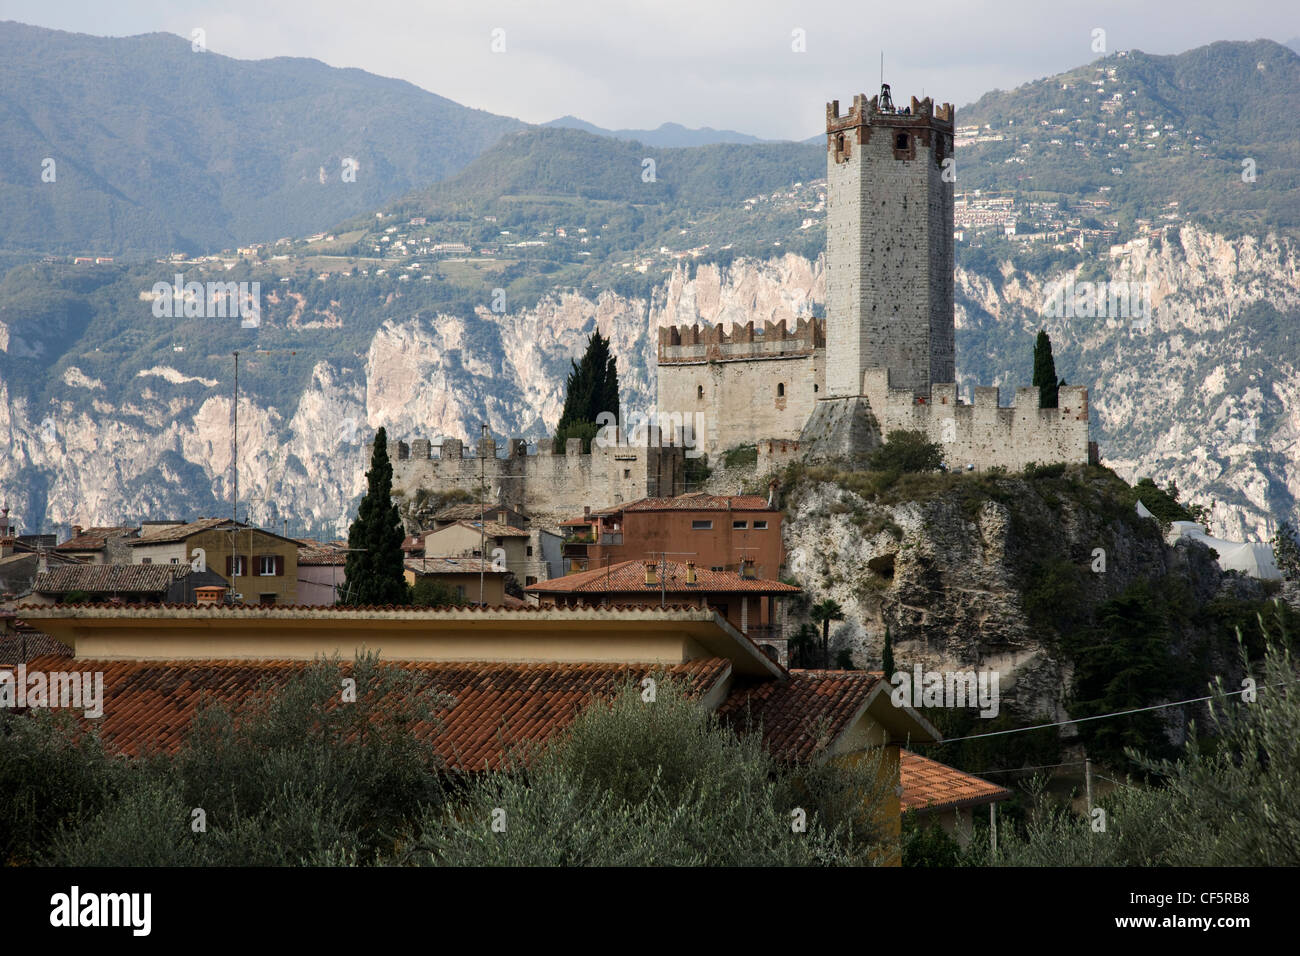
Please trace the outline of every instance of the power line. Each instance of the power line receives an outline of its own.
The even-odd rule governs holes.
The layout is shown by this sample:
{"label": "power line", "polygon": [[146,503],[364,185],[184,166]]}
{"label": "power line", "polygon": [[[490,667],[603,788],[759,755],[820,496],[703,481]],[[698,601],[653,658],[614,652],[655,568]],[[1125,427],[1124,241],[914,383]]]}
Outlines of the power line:
{"label": "power line", "polygon": [[[1138,708],[1116,712],[1026,727],[980,734],[957,738],[946,738],[932,743],[944,744],[1051,728],[1091,721],[1164,709],[1213,700],[1218,697],[1229,697],[1245,693],[1247,688],[1169,703]],[[1271,685],[1264,685],[1261,690],[1297,682],[1289,681]]]}

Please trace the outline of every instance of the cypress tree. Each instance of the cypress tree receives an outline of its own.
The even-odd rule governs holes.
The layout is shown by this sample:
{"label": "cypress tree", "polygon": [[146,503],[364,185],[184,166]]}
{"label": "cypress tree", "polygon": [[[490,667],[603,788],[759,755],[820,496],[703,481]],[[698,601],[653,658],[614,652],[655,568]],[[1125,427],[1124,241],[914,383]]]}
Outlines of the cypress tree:
{"label": "cypress tree", "polygon": [[574,437],[583,439],[583,453],[589,452],[591,443],[598,430],[598,416],[603,412],[613,413],[617,422],[619,414],[619,393],[616,358],[611,354],[610,341],[595,330],[589,339],[586,351],[580,362],[571,362],[571,371],[566,382],[566,400],[555,437],[555,448],[562,449],[567,438]]}
{"label": "cypress tree", "polygon": [[1057,378],[1051,343],[1045,330],[1039,331],[1034,350],[1034,372],[1032,384],[1040,389],[1040,408],[1058,408],[1058,390],[1061,383]]}
{"label": "cypress tree", "polygon": [[882,655],[882,669],[884,673],[886,682],[890,681],[895,671],[895,664],[893,655],[891,631],[888,625],[886,625]]}
{"label": "cypress tree", "polygon": [[409,591],[403,575],[404,564],[401,546],[404,535],[399,512],[392,500],[392,468],[386,448],[386,430],[381,427],[375,436],[371,465],[366,474],[368,489],[359,507],[357,517],[350,527],[348,538],[349,551],[345,564],[346,595],[339,602],[352,605],[399,605],[409,603]]}

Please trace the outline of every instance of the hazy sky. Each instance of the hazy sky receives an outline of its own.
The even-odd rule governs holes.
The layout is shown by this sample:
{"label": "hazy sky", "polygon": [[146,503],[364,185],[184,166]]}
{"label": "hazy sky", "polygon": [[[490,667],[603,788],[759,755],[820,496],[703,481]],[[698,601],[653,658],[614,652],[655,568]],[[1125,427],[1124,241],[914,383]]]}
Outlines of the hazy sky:
{"label": "hazy sky", "polygon": [[[0,18],[82,33],[119,36],[161,31],[187,36],[201,26],[211,51],[239,58],[299,56],[401,78],[469,106],[540,123],[569,113],[604,127],[650,128],[666,121],[734,129],[770,138],[804,138],[822,128],[825,101],[876,88],[881,50],[896,97],[924,93],[962,106],[992,88],[1007,88],[1093,60],[1093,30],[1105,29],[1106,50],[1139,49],[1164,55],[1218,40],[1269,38],[1283,43],[1300,35],[1300,5],[1293,0],[1153,0],[954,2],[870,4],[861,0],[644,0],[473,0],[469,2],[271,0],[206,3],[181,0],[0,0]],[[505,52],[492,53],[493,30],[503,30]],[[803,32],[805,52],[794,52],[796,30]]]}

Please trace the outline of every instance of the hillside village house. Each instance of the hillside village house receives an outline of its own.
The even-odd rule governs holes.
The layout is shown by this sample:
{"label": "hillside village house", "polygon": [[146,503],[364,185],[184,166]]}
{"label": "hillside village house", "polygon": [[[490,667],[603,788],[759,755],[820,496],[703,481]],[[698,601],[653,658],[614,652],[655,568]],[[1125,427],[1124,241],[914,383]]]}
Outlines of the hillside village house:
{"label": "hillside village house", "polygon": [[201,560],[204,567],[221,575],[230,586],[232,597],[236,602],[252,604],[298,604],[298,543],[291,539],[229,519],[204,518],[191,522],[145,522],[140,537],[131,541],[133,564],[190,564]]}
{"label": "hillside village house", "polygon": [[325,544],[309,539],[297,539],[297,605],[326,606],[336,604],[338,598],[344,594],[346,581],[345,568],[347,554],[344,545]]}
{"label": "hillside village house", "polygon": [[11,536],[0,536],[0,598],[26,595],[30,592],[37,576],[44,571],[63,566],[81,564],[77,558],[60,554],[51,547],[40,547],[32,545]]}
{"label": "hillside village house", "polygon": [[781,513],[775,502],[775,482],[768,498],[754,495],[714,495],[698,492],[663,498],[648,498],[595,511],[587,510],[582,517],[562,523],[569,532],[563,550],[569,571],[586,571],[630,560],[646,559],[659,552],[688,552],[697,567],[719,571],[739,571],[743,563],[759,577],[776,577],[782,562]]}
{"label": "hillside village house", "polygon": [[490,518],[485,522],[457,519],[424,536],[424,553],[428,558],[449,557],[484,558],[492,563],[499,557],[520,584],[529,584],[552,577],[551,559],[558,559],[562,537],[544,529],[529,530],[510,524],[501,523]]}
{"label": "hillside village house", "polygon": [[450,505],[434,515],[434,531],[460,521],[477,521],[482,519],[515,528],[526,529],[531,520],[520,511],[503,503],[485,503],[481,505],[475,502]]}
{"label": "hillside village house", "polygon": [[79,525],[73,525],[71,538],[55,546],[55,551],[61,555],[73,558],[87,564],[132,564],[130,541],[138,537],[138,529],[122,526],[84,528]]}
{"label": "hillside village house", "polygon": [[786,649],[781,620],[782,599],[801,593],[801,588],[774,580],[758,578],[747,564],[738,572],[698,568],[694,562],[660,561],[629,561],[533,584],[525,588],[526,593],[537,595],[544,606],[601,607],[634,604],[680,605],[714,610],[731,626],[765,648],[765,652],[783,660]]}
{"label": "hillside village house", "polygon": [[408,584],[413,585],[422,580],[434,581],[449,589],[459,603],[466,604],[482,603],[489,607],[501,607],[507,604],[505,581],[508,573],[504,568],[495,567],[491,561],[478,558],[448,557],[418,557],[405,560],[404,576]]}
{"label": "hillside village house", "polygon": [[197,588],[217,586],[224,588],[226,581],[210,570],[195,571],[189,563],[173,565],[95,564],[62,566],[38,573],[32,585],[31,594],[21,599],[25,604],[47,604],[93,602],[111,602],[125,604],[189,604],[197,602]]}
{"label": "hillside village house", "polygon": [[[787,671],[710,608],[667,607],[487,609],[257,607],[216,603],[196,607],[91,605],[18,608],[28,624],[73,650],[73,655],[32,659],[29,669],[104,673],[103,717],[93,722],[108,750],[135,756],[154,749],[175,754],[201,702],[212,699],[239,708],[267,682],[280,685],[321,655],[352,659],[359,650],[379,650],[385,660],[416,675],[453,699],[433,723],[420,725],[452,772],[471,773],[502,768],[527,745],[542,744],[567,727],[583,706],[649,676],[679,681],[696,700],[734,728],[754,730],[775,758],[798,766],[882,752],[887,796],[881,814],[892,833],[898,834],[902,801],[910,799],[899,774],[902,749],[934,742],[940,735],[916,709],[894,706],[883,675],[857,671]],[[955,789],[973,778],[947,767]]]}

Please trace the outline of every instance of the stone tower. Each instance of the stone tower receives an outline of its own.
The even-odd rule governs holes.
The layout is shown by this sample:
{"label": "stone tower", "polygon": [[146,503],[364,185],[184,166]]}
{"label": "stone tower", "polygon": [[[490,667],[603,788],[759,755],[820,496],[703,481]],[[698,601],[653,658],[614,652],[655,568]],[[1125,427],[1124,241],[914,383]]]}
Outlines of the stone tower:
{"label": "stone tower", "polygon": [[887,368],[889,387],[908,389],[928,399],[931,384],[955,382],[953,208],[953,150],[954,110],[949,103],[936,110],[931,99],[912,99],[909,107],[895,109],[886,84],[878,96],[855,95],[852,108],[841,117],[838,100],[827,105],[827,338],[826,383],[829,400],[864,395],[864,371]]}

